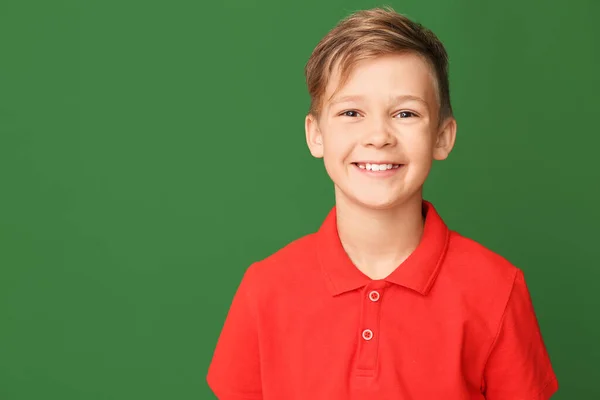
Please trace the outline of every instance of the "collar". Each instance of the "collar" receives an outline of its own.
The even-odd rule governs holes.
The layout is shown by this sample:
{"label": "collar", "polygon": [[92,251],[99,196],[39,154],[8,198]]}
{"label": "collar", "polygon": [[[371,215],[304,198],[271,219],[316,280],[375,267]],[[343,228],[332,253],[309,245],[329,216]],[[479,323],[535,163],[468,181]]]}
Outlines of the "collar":
{"label": "collar", "polygon": [[[423,200],[423,212],[425,216],[424,230],[419,244],[406,260],[399,265],[390,275],[382,280],[394,284],[406,287],[424,295],[429,292],[437,276],[447,248],[449,239],[449,230],[431,203]],[[330,211],[316,234],[318,259],[322,270],[326,277],[329,289],[334,296],[346,292],[357,289],[374,281],[364,274],[354,265],[342,246],[337,230],[336,213],[335,205]]]}

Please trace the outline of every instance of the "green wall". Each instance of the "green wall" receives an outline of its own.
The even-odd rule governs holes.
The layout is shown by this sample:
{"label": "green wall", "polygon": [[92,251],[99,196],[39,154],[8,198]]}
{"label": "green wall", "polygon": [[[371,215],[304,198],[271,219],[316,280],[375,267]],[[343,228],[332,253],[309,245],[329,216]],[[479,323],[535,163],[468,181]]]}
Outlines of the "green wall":
{"label": "green wall", "polygon": [[448,160],[435,165],[425,192],[450,227],[500,253],[525,271],[541,326],[561,387],[556,399],[600,399],[599,194],[600,170],[595,159],[600,145],[598,124],[600,52],[600,2],[577,0],[566,2],[522,0],[431,0],[393,1],[307,0],[291,2],[269,0],[191,1],[1,1],[0,11],[0,400],[213,399],[204,381],[208,364],[230,301],[245,268],[294,239],[317,229],[333,202],[332,186],[320,161],[311,158],[305,146],[303,120],[308,104],[302,69],[316,43],[340,19],[354,10],[388,4],[433,29],[445,43],[451,56],[451,87],[459,128],[456,149]]}

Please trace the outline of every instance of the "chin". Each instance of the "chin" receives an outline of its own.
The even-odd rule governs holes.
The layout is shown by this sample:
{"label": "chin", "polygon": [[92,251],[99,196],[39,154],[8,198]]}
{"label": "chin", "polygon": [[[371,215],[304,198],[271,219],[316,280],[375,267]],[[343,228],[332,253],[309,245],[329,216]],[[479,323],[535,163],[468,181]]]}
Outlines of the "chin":
{"label": "chin", "polygon": [[356,187],[334,185],[335,191],[336,203],[344,203],[353,204],[362,208],[376,210],[387,210],[395,208],[413,200],[420,194],[420,190],[407,187],[391,189],[390,187],[385,189],[381,188],[360,186]]}
{"label": "chin", "polygon": [[375,204],[371,203],[364,203],[360,204],[363,209],[376,210],[381,211],[390,210],[394,208],[397,204],[393,203],[385,204],[378,204],[380,203]]}
{"label": "chin", "polygon": [[402,197],[380,197],[376,198],[371,196],[357,196],[353,198],[354,203],[364,208],[376,210],[386,210],[391,209],[397,206],[402,203]]}
{"label": "chin", "polygon": [[401,190],[393,191],[385,190],[381,191],[373,190],[366,190],[362,188],[359,190],[350,190],[346,191],[338,190],[336,194],[336,201],[349,202],[362,208],[376,210],[387,210],[396,208],[404,204],[411,202],[421,195],[420,190],[405,190]]}

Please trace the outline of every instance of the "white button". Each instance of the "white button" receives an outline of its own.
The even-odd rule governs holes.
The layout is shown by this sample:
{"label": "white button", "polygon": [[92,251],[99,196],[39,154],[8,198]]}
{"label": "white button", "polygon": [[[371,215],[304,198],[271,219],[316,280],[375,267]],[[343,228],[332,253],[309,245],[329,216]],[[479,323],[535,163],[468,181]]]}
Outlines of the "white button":
{"label": "white button", "polygon": [[362,335],[363,339],[368,341],[372,339],[373,337],[373,332],[369,329],[365,329],[362,333]]}
{"label": "white button", "polygon": [[380,296],[379,292],[378,292],[374,290],[369,293],[369,299],[374,302],[377,302],[379,300]]}

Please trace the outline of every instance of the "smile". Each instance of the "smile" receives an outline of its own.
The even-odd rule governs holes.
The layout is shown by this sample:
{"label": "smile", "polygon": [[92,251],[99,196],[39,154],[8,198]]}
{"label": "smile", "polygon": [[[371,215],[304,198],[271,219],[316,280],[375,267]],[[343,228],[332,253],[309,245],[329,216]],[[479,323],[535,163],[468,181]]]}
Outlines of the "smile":
{"label": "smile", "polygon": [[373,178],[386,178],[394,176],[400,172],[398,171],[405,171],[404,164],[382,163],[354,162],[356,163],[352,163],[355,169],[362,175],[367,176]]}
{"label": "smile", "polygon": [[358,166],[358,168],[369,171],[373,171],[373,172],[390,170],[399,168],[402,164],[382,163],[384,164],[366,163],[352,163],[357,166]]}

